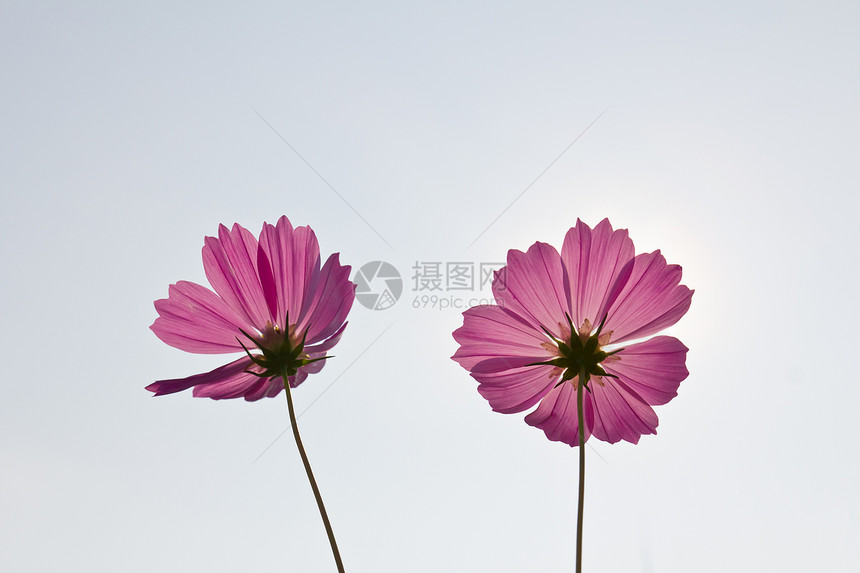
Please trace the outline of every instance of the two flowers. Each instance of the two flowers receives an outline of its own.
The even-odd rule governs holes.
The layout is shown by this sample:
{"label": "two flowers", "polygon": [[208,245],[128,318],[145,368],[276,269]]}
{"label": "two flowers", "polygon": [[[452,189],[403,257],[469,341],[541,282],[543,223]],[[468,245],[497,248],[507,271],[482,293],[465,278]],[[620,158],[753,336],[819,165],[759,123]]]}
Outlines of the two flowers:
{"label": "two flowers", "polygon": [[[506,265],[493,279],[494,305],[475,306],[463,313],[463,325],[452,334],[460,346],[452,358],[472,374],[480,393],[496,412],[517,413],[537,406],[524,420],[543,430],[549,439],[580,447],[590,436],[613,443],[621,440],[636,443],[643,434],[655,434],[658,420],[652,407],[671,401],[688,372],[685,366],[687,348],[677,338],[654,335],[678,321],[688,311],[693,291],[680,284],[681,267],[667,264],[660,252],[636,255],[626,230],[613,230],[606,218],[593,229],[578,220],[565,237],[560,254],[553,246],[537,242],[525,252],[509,250]],[[203,249],[204,270],[214,292],[198,284],[182,281],[170,286],[168,298],[155,302],[159,316],[151,328],[162,341],[181,350],[198,353],[243,353],[240,358],[210,372],[180,379],[157,381],[146,388],[158,396],[192,388],[195,396],[223,399],[243,397],[250,402],[286,391],[294,434],[327,529],[339,571],[343,570],[328,520],[296,428],[290,391],[324,366],[328,353],[342,337],[356,288],[349,279],[350,267],[341,265],[335,253],[322,266],[317,239],[309,227],[293,228],[285,216],[274,225],[264,224],[258,239],[237,223],[231,230],[221,225],[218,237],[206,237]],[[580,534],[582,501],[584,452],[580,450]]]}

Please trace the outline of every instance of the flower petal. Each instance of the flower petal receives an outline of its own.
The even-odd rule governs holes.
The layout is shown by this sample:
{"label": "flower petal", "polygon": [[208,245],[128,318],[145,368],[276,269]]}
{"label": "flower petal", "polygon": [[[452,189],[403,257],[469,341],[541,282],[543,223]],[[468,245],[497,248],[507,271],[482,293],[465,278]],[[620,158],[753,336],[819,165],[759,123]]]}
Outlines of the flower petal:
{"label": "flower petal", "polygon": [[260,378],[258,383],[252,386],[244,392],[243,397],[247,402],[257,401],[263,398],[275,396],[285,389],[282,377],[274,377],[265,379]]}
{"label": "flower petal", "polygon": [[602,364],[606,371],[617,376],[632,390],[650,405],[661,405],[667,403],[676,396],[679,385],[689,374],[685,364],[687,347],[674,337],[658,336],[643,342],[628,346],[615,355],[616,360]]}
{"label": "flower petal", "polygon": [[303,348],[305,352],[312,356],[324,355],[326,351],[330,350],[332,348],[339,342],[348,323],[349,322],[344,322],[341,326],[332,336],[320,343],[312,345],[307,345]]}
{"label": "flower petal", "polygon": [[289,383],[291,388],[295,388],[308,378],[309,373],[306,367],[299,369],[295,375],[288,378]]}
{"label": "flower petal", "polygon": [[193,393],[193,397],[208,397],[216,400],[237,398],[245,396],[245,394],[257,392],[259,381],[268,379],[262,379],[255,375],[243,371],[228,379],[213,383],[194,386]]}
{"label": "flower petal", "polygon": [[507,265],[497,273],[493,283],[493,292],[498,305],[517,314],[528,321],[535,329],[546,328],[557,336],[561,335],[566,312],[569,308],[564,281],[564,271],[559,254],[552,245],[536,242],[526,253],[516,250],[508,250]]}
{"label": "flower petal", "polygon": [[[579,432],[577,408],[577,390],[572,383],[567,382],[550,390],[534,411],[525,417],[525,422],[543,430],[548,439],[555,441],[560,441],[574,447],[579,446]],[[591,435],[595,417],[594,415],[591,395],[587,391],[583,397],[583,412],[585,420],[585,442]]]}
{"label": "flower petal", "polygon": [[349,280],[350,266],[339,265],[339,253],[334,253],[328,258],[321,271],[315,274],[304,299],[301,313],[297,318],[297,332],[307,331],[306,343],[313,344],[332,336],[344,323],[354,301],[356,285]]}
{"label": "flower petal", "polygon": [[544,357],[524,356],[500,356],[486,359],[476,363],[471,369],[471,373],[481,375],[503,373],[515,369],[519,369],[536,366],[548,366],[550,365],[536,364],[544,361]]}
{"label": "flower petal", "polygon": [[[214,385],[248,377],[257,378],[244,372],[253,363],[249,357],[244,356],[232,362],[208,372],[191,376],[186,378],[156,381],[145,388],[157,396],[179,392],[192,387]],[[195,396],[197,395],[195,388]]]}
{"label": "flower petal", "polygon": [[282,216],[275,225],[264,223],[259,242],[270,262],[278,298],[279,315],[277,324],[283,327],[289,326],[282,324],[287,311],[290,315],[290,322],[294,325],[299,318],[307,292],[320,273],[320,259],[318,242],[312,230],[308,227],[293,228],[287,217]]}
{"label": "flower petal", "polygon": [[460,346],[452,358],[469,371],[479,383],[478,391],[487,400],[495,411],[510,413],[526,410],[538,402],[552,387],[559,377],[551,374],[553,369],[548,366],[527,366],[554,358],[554,353],[547,347],[550,339],[524,319],[509,310],[494,305],[475,306],[463,313],[464,324],[452,334]]}
{"label": "flower petal", "polygon": [[239,225],[235,223],[231,231],[223,225],[219,225],[219,238],[206,237],[204,241],[203,254],[204,268],[207,278],[215,291],[231,308],[262,332],[268,322],[272,320],[257,270],[257,240],[251,233]]}
{"label": "flower petal", "polygon": [[275,282],[271,264],[262,246],[258,243],[257,250],[257,268],[265,300],[271,316],[277,318],[279,314],[277,288]]}
{"label": "flower petal", "polygon": [[479,383],[478,391],[490,404],[494,411],[502,413],[514,413],[526,410],[538,403],[558,382],[559,378],[558,370],[548,366],[529,366],[531,367],[516,368],[494,373],[477,373],[473,371],[472,375]]}
{"label": "flower petal", "polygon": [[277,381],[277,383],[274,383],[274,378],[266,394],[266,397],[273,397],[277,396],[280,392],[284,390],[284,385],[282,379]]}
{"label": "flower petal", "polygon": [[519,362],[519,366],[532,362],[539,362],[553,358],[554,354],[545,345],[551,340],[524,319],[507,309],[494,305],[474,306],[463,313],[464,324],[454,332],[453,337],[461,346],[451,358],[470,371],[479,363],[493,358],[526,358],[527,362]]}
{"label": "flower petal", "polygon": [[188,352],[208,354],[229,353],[243,350],[236,338],[241,334],[239,329],[251,329],[250,325],[220,298],[216,294],[202,286],[191,282],[181,281],[169,287],[168,298],[157,300],[154,304],[159,316],[150,328],[159,339],[174,347]]}
{"label": "flower petal", "polygon": [[603,378],[604,384],[600,384],[594,379],[589,384],[594,402],[595,413],[593,431],[594,437],[612,443],[622,440],[637,444],[642,434],[655,434],[658,421],[656,414],[650,406],[637,394],[628,388],[623,382],[619,382],[610,378]]}
{"label": "flower petal", "polygon": [[668,265],[659,250],[652,253],[638,255],[627,265],[631,265],[629,279],[623,284],[616,284],[609,296],[615,300],[608,309],[608,316],[603,332],[612,332],[611,342],[616,343],[648,336],[670,326],[679,320],[689,309],[693,291],[680,283],[682,271],[679,265]]}
{"label": "flower petal", "polygon": [[[322,370],[325,365],[327,361],[325,360],[321,360],[314,362],[310,363],[300,368],[304,370],[309,374],[313,374],[318,373]],[[323,356],[311,356],[311,358],[319,358]]]}
{"label": "flower petal", "polygon": [[578,218],[576,226],[567,232],[562,248],[561,257],[567,275],[571,299],[570,312],[577,327],[581,326],[587,318],[595,328],[599,324],[603,317],[600,313],[610,293],[611,288],[619,278],[627,262],[634,258],[634,247],[626,229],[613,230],[608,219],[604,219],[592,230]]}

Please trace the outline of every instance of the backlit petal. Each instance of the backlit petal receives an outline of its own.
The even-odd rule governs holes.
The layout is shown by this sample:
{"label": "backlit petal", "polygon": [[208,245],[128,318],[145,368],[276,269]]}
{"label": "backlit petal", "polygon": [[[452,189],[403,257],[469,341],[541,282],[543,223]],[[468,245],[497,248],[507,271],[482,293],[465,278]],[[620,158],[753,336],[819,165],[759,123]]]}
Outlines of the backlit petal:
{"label": "backlit petal", "polygon": [[203,254],[204,268],[207,278],[215,291],[238,314],[261,331],[272,318],[263,291],[257,271],[257,241],[252,234],[238,224],[234,224],[232,230],[228,230],[224,225],[220,225],[218,238],[206,237],[204,241]]}
{"label": "backlit petal", "polygon": [[598,439],[613,443],[623,440],[636,444],[642,434],[655,434],[658,421],[656,414],[651,407],[637,394],[625,386],[623,382],[619,382],[610,378],[603,378],[604,384],[602,385],[593,380],[589,384],[593,398],[595,414],[594,418],[593,435]]}
{"label": "backlit petal", "polygon": [[339,265],[339,254],[335,253],[330,256],[320,272],[314,275],[307,296],[304,300],[301,313],[297,317],[297,332],[304,332],[307,328],[307,344],[313,344],[332,336],[343,324],[352,306],[355,296],[355,284],[349,280],[350,266]]}
{"label": "backlit petal", "polygon": [[[284,315],[289,311],[291,323],[295,324],[298,319],[310,287],[317,281],[320,270],[320,259],[318,242],[312,230],[308,227],[298,227],[294,229],[286,217],[282,216],[276,225],[264,224],[260,237],[260,243],[271,264],[275,284],[278,296],[278,306],[280,314]],[[283,326],[284,316],[278,316],[278,325]]]}
{"label": "backlit petal", "polygon": [[478,389],[479,393],[489,402],[494,411],[505,413],[512,413],[524,411],[532,407],[542,398],[559,382],[559,374],[553,375],[554,369],[549,366],[529,366],[531,367],[516,368],[494,373],[472,373],[473,377],[480,382]]}
{"label": "backlit petal", "polygon": [[[525,417],[525,422],[543,430],[548,439],[565,443],[571,446],[579,446],[579,430],[577,410],[577,390],[572,383],[566,382],[549,391],[534,411]],[[585,441],[589,440],[594,422],[594,415],[591,396],[586,391],[583,397],[583,410],[585,421]]]}
{"label": "backlit petal", "polygon": [[301,384],[302,382],[306,380],[309,374],[308,370],[305,368],[300,368],[294,376],[290,376],[288,379],[291,388],[295,388]]}
{"label": "backlit petal", "polygon": [[608,219],[604,219],[592,230],[584,223],[578,219],[575,227],[570,229],[565,237],[561,252],[561,256],[568,279],[571,301],[571,314],[578,328],[587,318],[595,328],[603,317],[599,314],[605,304],[611,288],[621,276],[626,263],[634,257],[634,247],[626,229],[613,230]]}
{"label": "backlit petal", "polygon": [[460,346],[452,358],[469,371],[478,363],[489,359],[510,357],[527,358],[527,362],[519,362],[520,367],[529,362],[537,362],[552,359],[555,355],[542,345],[549,343],[550,339],[524,319],[510,311],[495,305],[484,305],[470,308],[463,313],[463,326],[454,331],[453,336]]}
{"label": "backlit petal", "polygon": [[663,405],[676,396],[679,385],[689,374],[685,364],[687,349],[678,339],[666,336],[658,336],[644,342],[628,346],[616,355],[619,360],[604,364],[605,371],[619,377],[624,384],[639,395],[644,401],[651,405]]}
{"label": "backlit petal", "polygon": [[493,283],[493,293],[498,305],[524,318],[538,331],[543,326],[557,336],[561,333],[559,324],[566,324],[565,313],[569,307],[564,286],[564,271],[559,254],[551,245],[537,242],[525,253],[517,250],[508,250],[507,265],[497,273]]}
{"label": "backlit petal", "polygon": [[[262,245],[258,244],[257,249],[257,268],[264,297],[271,316],[276,319],[284,313],[280,313],[278,295],[271,263]],[[275,319],[273,325],[277,324],[281,326]]]}
{"label": "backlit petal", "polygon": [[306,345],[304,349],[307,354],[314,355],[324,355],[326,351],[331,349],[339,342],[348,323],[349,322],[344,322],[336,332],[330,337],[322,342],[311,345]]}
{"label": "backlit petal", "polygon": [[243,372],[252,365],[250,358],[244,356],[236,360],[206,373],[198,374],[185,378],[156,381],[145,388],[157,396],[179,392],[200,385],[204,386],[225,383],[229,383],[238,379],[244,379],[251,375]]}
{"label": "backlit petal", "polygon": [[616,343],[648,336],[669,327],[680,319],[689,309],[693,291],[680,283],[682,271],[679,265],[667,265],[666,260],[658,251],[648,254],[639,254],[628,264],[632,265],[629,278],[623,286],[618,285],[610,296],[615,299],[608,311],[608,317],[603,332],[613,332],[611,342]]}
{"label": "backlit petal", "polygon": [[241,372],[229,379],[214,383],[194,386],[193,393],[193,397],[207,397],[217,400],[243,397],[246,393],[253,392],[260,379],[258,376],[244,372]]}
{"label": "backlit petal", "polygon": [[151,327],[156,336],[169,345],[188,352],[210,354],[234,352],[243,350],[236,339],[242,329],[249,330],[253,327],[213,292],[198,284],[185,281],[181,281],[169,287],[168,298],[155,301],[155,307],[159,315]]}

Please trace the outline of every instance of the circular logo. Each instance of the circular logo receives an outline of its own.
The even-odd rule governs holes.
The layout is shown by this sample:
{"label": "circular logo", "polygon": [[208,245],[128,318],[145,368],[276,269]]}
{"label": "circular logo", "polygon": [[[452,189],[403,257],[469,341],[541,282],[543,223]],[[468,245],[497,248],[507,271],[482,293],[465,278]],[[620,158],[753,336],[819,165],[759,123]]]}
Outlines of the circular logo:
{"label": "circular logo", "polygon": [[401,296],[403,288],[403,281],[398,271],[392,264],[382,261],[373,261],[365,264],[357,271],[353,279],[356,284],[356,299],[365,307],[372,310],[385,310],[393,306]]}

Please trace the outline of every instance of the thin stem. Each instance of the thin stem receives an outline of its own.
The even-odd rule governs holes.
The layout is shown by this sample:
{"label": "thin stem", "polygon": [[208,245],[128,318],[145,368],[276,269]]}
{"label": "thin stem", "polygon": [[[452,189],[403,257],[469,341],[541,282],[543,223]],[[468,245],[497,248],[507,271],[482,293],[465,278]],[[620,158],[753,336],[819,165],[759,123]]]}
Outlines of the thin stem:
{"label": "thin stem", "polygon": [[585,481],[585,434],[583,408],[583,399],[585,380],[587,375],[585,368],[581,368],[579,375],[577,387],[577,409],[579,441],[579,480],[577,525],[576,550],[576,573],[581,573],[582,569],[582,542],[583,520]]}
{"label": "thin stem", "polygon": [[314,494],[329,540],[338,571],[338,573],[344,573],[344,569],[331,525],[319,490],[317,485],[307,456],[300,437],[292,399],[290,386],[288,381],[288,377],[285,372],[283,376],[291,425],[295,439],[306,473]]}

